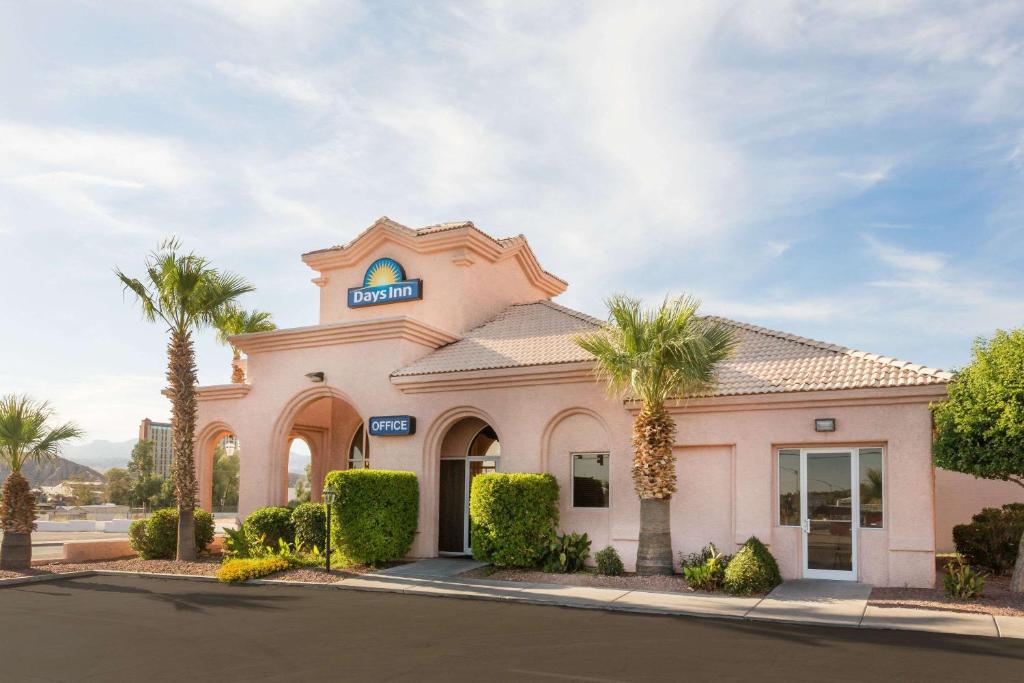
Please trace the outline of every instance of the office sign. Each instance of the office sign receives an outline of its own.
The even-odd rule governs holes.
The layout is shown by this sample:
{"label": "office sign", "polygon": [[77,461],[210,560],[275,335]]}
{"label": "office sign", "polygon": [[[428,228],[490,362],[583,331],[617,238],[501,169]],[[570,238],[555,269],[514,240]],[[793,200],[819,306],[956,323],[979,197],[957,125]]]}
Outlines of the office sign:
{"label": "office sign", "polygon": [[407,415],[394,415],[392,416],[377,416],[369,418],[369,434],[375,436],[402,436],[413,435],[415,432],[416,422],[415,417]]}
{"label": "office sign", "polygon": [[422,281],[418,279],[407,280],[402,266],[392,258],[380,258],[373,262],[366,271],[362,287],[348,289],[348,307],[353,308],[422,299]]}

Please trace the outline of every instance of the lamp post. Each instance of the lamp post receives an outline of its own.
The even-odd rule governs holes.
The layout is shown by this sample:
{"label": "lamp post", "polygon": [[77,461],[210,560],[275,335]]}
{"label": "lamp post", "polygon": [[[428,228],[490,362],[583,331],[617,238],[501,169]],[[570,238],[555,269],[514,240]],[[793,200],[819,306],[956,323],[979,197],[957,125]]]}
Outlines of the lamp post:
{"label": "lamp post", "polygon": [[335,499],[336,493],[333,489],[328,487],[324,490],[323,495],[326,505],[326,521],[327,527],[326,550],[326,572],[330,574],[331,550],[331,511]]}

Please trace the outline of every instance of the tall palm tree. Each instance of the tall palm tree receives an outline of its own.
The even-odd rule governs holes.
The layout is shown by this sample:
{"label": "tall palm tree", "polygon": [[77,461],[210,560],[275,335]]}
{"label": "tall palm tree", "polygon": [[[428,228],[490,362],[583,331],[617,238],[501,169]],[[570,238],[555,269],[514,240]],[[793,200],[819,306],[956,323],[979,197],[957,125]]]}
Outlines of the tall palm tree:
{"label": "tall palm tree", "polygon": [[657,308],[645,309],[638,299],[617,295],[607,300],[609,326],[577,339],[577,344],[596,358],[596,373],[605,381],[613,394],[629,396],[640,401],[640,408],[634,422],[633,439],[634,456],[632,471],[635,490],[642,501],[637,566],[638,574],[671,574],[672,570],[669,501],[677,489],[673,448],[676,426],[665,405],[669,400],[708,392],[716,382],[716,365],[731,354],[737,343],[730,327],[716,320],[697,316],[700,301],[690,297],[667,299]]}
{"label": "tall palm tree", "polygon": [[198,485],[193,454],[196,414],[195,387],[197,383],[193,332],[214,324],[216,316],[242,294],[253,291],[253,287],[240,276],[216,270],[206,259],[191,252],[182,252],[180,242],[175,238],[162,243],[145,261],[145,281],[127,276],[118,269],[114,271],[126,290],[133,294],[140,305],[144,318],[151,322],[163,321],[171,337],[167,347],[168,363],[167,378],[169,385],[167,392],[172,404],[173,475],[178,511],[178,542],[176,556],[178,560],[194,560],[196,553],[194,539],[194,511]]}
{"label": "tall palm tree", "polygon": [[253,310],[247,311],[236,306],[229,305],[217,315],[214,324],[217,330],[217,335],[219,343],[231,346],[233,357],[231,382],[236,383],[245,383],[245,373],[241,368],[239,363],[241,356],[240,350],[230,342],[230,337],[234,335],[273,331],[276,327],[272,320],[269,312]]}
{"label": "tall palm tree", "polygon": [[71,422],[56,426],[49,425],[54,413],[48,403],[25,396],[10,394],[0,398],[0,462],[10,468],[10,474],[3,483],[0,517],[4,534],[0,551],[0,569],[25,569],[31,565],[31,533],[35,528],[35,500],[28,481],[21,473],[24,465],[31,461],[42,461],[59,455],[63,442],[82,436],[84,432]]}

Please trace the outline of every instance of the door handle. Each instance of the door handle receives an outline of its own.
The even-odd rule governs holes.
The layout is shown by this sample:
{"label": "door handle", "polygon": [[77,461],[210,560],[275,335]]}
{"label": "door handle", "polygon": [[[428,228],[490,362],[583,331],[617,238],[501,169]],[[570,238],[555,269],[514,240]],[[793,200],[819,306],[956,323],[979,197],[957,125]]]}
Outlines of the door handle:
{"label": "door handle", "polygon": [[805,534],[810,534],[810,520],[805,518],[801,522],[801,528]]}

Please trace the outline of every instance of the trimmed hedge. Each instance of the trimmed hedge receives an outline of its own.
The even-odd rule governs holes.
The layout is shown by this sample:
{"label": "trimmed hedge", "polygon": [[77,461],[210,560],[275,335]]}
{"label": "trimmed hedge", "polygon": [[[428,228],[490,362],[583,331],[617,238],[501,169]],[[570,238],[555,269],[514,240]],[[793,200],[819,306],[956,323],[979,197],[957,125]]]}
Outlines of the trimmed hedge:
{"label": "trimmed hedge", "polygon": [[624,574],[624,567],[621,559],[616,549],[610,545],[595,554],[595,558],[598,574],[608,576],[620,576]]}
{"label": "trimmed hedge", "polygon": [[725,569],[723,585],[726,592],[736,595],[749,595],[755,593],[765,593],[782,583],[781,574],[775,559],[765,545],[758,538],[751,536],[744,545],[732,558]]}
{"label": "trimmed hedge", "polygon": [[[129,528],[129,539],[131,547],[144,559],[174,559],[176,555],[177,543],[178,512],[176,508],[165,508],[154,511],[149,518],[133,521]],[[198,508],[194,510],[194,528],[196,551],[201,553],[214,539],[214,519],[210,513]]]}
{"label": "trimmed hedge", "polygon": [[332,524],[332,540],[338,551],[354,562],[377,565],[404,557],[410,550],[418,524],[419,489],[417,477],[413,472],[359,469],[330,472],[325,479],[325,488],[331,488],[336,492],[333,513],[337,525]]}
{"label": "trimmed hedge", "polygon": [[243,524],[244,531],[251,544],[259,544],[262,537],[264,546],[276,551],[279,546],[279,540],[283,539],[290,543],[294,540],[295,532],[291,516],[292,511],[285,507],[263,507],[255,510],[247,516]]}
{"label": "trimmed hedge", "polygon": [[1003,575],[1011,572],[1017,557],[1020,539],[1024,531],[1024,504],[1013,503],[997,508],[985,508],[973,516],[971,523],[953,526],[953,537],[957,551],[971,564],[985,568],[997,575]]}
{"label": "trimmed hedge", "polygon": [[501,567],[535,567],[545,558],[551,534],[557,529],[559,489],[556,479],[548,474],[518,473],[488,473],[473,477],[470,500],[470,510],[472,521],[471,538],[474,558]]}
{"label": "trimmed hedge", "polygon": [[325,551],[327,534],[326,519],[326,504],[308,502],[300,504],[292,511],[291,518],[292,525],[295,531],[295,548],[310,551],[315,547],[321,551]]}
{"label": "trimmed hedge", "polygon": [[287,559],[277,556],[267,556],[269,557],[257,558],[231,559],[224,563],[218,571],[217,576],[220,581],[226,583],[241,582],[254,578],[259,578],[288,569],[291,565]]}

